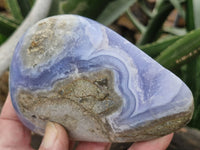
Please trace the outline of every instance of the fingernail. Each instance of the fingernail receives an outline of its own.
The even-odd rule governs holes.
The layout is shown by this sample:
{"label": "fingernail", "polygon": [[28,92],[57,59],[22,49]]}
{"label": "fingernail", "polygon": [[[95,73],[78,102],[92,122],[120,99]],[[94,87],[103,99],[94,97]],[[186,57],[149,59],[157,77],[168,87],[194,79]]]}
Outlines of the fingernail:
{"label": "fingernail", "polygon": [[45,134],[41,145],[45,148],[47,148],[45,149],[53,147],[54,142],[55,143],[57,135],[57,130],[54,124],[55,123],[49,122],[46,124]]}

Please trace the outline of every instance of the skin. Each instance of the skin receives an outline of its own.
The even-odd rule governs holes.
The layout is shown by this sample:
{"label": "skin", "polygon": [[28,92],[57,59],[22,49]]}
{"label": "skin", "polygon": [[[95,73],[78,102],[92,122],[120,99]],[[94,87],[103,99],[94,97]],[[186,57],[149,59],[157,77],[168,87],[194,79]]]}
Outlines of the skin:
{"label": "skin", "polygon": [[[25,127],[20,121],[17,116],[11,102],[10,96],[8,96],[1,113],[0,118],[0,149],[7,150],[33,150],[30,145],[31,139],[31,134],[30,130]],[[71,150],[73,147],[73,142],[69,141],[69,139],[67,133],[64,128],[60,125],[56,123],[50,122],[48,122],[46,127],[45,134],[44,136],[41,144],[39,150]],[[138,142],[133,144],[128,150],[147,150],[145,149],[152,150],[165,150],[168,146],[173,137],[173,133],[154,140],[143,142]],[[77,145],[76,150],[109,150],[111,145],[111,143],[105,143],[85,142],[79,142],[78,147]]]}

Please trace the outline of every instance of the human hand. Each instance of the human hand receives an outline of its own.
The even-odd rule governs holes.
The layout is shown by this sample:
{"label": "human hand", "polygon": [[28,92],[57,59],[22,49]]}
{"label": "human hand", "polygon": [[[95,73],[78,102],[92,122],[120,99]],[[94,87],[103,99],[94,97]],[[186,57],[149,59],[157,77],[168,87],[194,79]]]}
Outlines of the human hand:
{"label": "human hand", "polygon": [[[30,145],[31,139],[31,134],[30,130],[25,127],[20,121],[17,116],[11,102],[10,96],[8,96],[1,113],[0,118],[0,149],[3,150],[33,150]],[[45,134],[41,144],[39,150],[69,150],[73,146],[73,142],[70,142],[67,134],[64,128],[60,125],[56,123],[49,122],[46,127]],[[143,142],[134,143],[128,150],[165,150],[168,146],[173,136],[173,134],[171,134],[154,140]],[[109,150],[111,145],[110,143],[85,142],[79,142],[78,146],[77,146],[76,150]]]}

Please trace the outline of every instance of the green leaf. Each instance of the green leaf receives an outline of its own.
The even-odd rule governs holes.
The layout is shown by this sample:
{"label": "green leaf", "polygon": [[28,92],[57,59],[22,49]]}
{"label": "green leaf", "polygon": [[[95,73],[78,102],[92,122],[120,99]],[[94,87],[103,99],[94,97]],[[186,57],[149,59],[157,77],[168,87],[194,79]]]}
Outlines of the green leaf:
{"label": "green leaf", "polygon": [[194,98],[194,102],[195,106],[194,113],[193,117],[189,125],[196,128],[200,129],[200,118],[199,120],[200,114],[200,68],[200,56],[197,57],[197,58],[190,62],[187,66],[185,73],[185,81],[186,83],[190,88],[193,94]]}
{"label": "green leaf", "polygon": [[32,6],[33,6],[36,0],[29,0],[31,5]]}
{"label": "green leaf", "polygon": [[186,33],[186,29],[184,28],[170,27],[165,27],[163,28],[164,32],[170,33],[170,34],[179,36],[187,34]]}
{"label": "green leaf", "polygon": [[200,29],[199,29],[192,31],[184,36],[184,37],[178,40],[173,44],[163,51],[156,59],[158,62],[164,66],[169,69],[173,69],[174,68],[181,63],[181,64],[183,63],[191,57],[193,56],[193,57],[197,55],[200,50]]}
{"label": "green leaf", "polygon": [[195,29],[194,17],[193,8],[193,0],[187,0],[186,5],[186,27],[187,31],[190,31]]}
{"label": "green leaf", "polygon": [[137,0],[116,0],[114,1],[109,3],[102,13],[101,14],[97,19],[97,21],[98,21],[105,25],[109,25],[110,24],[114,21],[127,10],[130,6],[134,4]]}
{"label": "green leaf", "polygon": [[130,20],[138,30],[142,33],[145,31],[145,26],[141,23],[139,21],[134,15],[134,13],[133,15],[131,11],[129,8],[126,12]]}
{"label": "green leaf", "polygon": [[194,14],[194,18],[195,28],[199,28],[200,26],[200,15],[199,17],[200,11],[199,7],[200,5],[200,0],[193,0],[193,6]]}
{"label": "green leaf", "polygon": [[0,35],[0,45],[4,42],[6,41],[7,37],[1,34]]}
{"label": "green leaf", "polygon": [[12,34],[13,30],[14,32],[15,30],[18,26],[18,24],[14,21],[8,17],[0,14],[0,33],[4,35],[5,36],[10,36],[8,35]]}
{"label": "green leaf", "polygon": [[88,17],[94,19],[96,19],[102,11],[108,4],[109,3],[113,1],[103,0],[68,0],[66,1],[60,2],[60,13],[64,13],[77,14]]}
{"label": "green leaf", "polygon": [[[200,129],[200,119],[199,121],[200,113],[200,68],[200,56],[198,56],[198,57],[189,62],[186,66],[186,71],[185,69],[184,76],[185,76],[184,80],[186,83],[190,88],[193,94],[194,98],[194,103],[195,107],[193,117],[190,123],[189,122],[189,126],[194,127]],[[198,5],[200,5],[199,0],[189,0],[187,1],[186,22],[186,26],[188,31],[200,27],[200,21],[199,16],[198,16],[200,12],[198,8]]]}
{"label": "green leaf", "polygon": [[152,18],[153,16],[152,12],[147,6],[144,1],[145,0],[138,1],[140,4],[141,9],[143,10],[148,17]]}
{"label": "green leaf", "polygon": [[163,5],[162,5],[164,2],[164,0],[157,0],[155,6],[153,10],[153,15],[155,15],[159,12]]}
{"label": "green leaf", "polygon": [[16,21],[21,22],[23,19],[20,9],[19,5],[17,0],[6,0],[8,7],[11,13],[15,20],[18,20]]}
{"label": "green leaf", "polygon": [[28,14],[31,9],[31,4],[30,0],[17,0],[18,4],[20,8],[21,15],[25,18]]}
{"label": "green leaf", "polygon": [[186,18],[186,26],[188,31],[190,31],[196,28],[199,28],[200,26],[200,16],[199,18],[200,10],[199,8],[200,2],[199,0],[187,0],[187,4],[186,7],[187,5]]}
{"label": "green leaf", "polygon": [[184,18],[185,18],[185,12],[181,5],[181,1],[179,0],[170,0],[170,1],[172,4],[177,10],[180,15]]}
{"label": "green leaf", "polygon": [[163,24],[165,21],[170,12],[173,10],[173,7],[169,1],[162,0],[158,0],[157,2],[156,0],[156,5],[153,11],[153,16],[150,20],[147,26],[145,31],[142,35],[140,40],[139,40],[137,44],[140,45],[142,45],[155,41],[159,34]]}
{"label": "green leaf", "polygon": [[172,36],[174,37],[170,37],[160,40],[159,40],[150,44],[142,45],[144,46],[139,46],[139,48],[149,55],[149,56],[154,57],[158,56],[159,54],[171,45],[181,38],[183,36]]}
{"label": "green leaf", "polygon": [[60,0],[52,0],[51,7],[49,12],[49,16],[58,15],[59,13],[59,8]]}

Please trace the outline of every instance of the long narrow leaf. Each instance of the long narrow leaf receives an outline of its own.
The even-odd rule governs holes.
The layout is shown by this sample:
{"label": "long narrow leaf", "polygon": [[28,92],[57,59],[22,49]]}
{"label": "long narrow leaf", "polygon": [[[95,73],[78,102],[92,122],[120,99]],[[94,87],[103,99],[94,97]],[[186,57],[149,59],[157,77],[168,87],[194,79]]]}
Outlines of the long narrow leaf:
{"label": "long narrow leaf", "polygon": [[186,11],[187,9],[186,14],[186,29],[189,31],[193,30],[195,28],[194,15],[193,4],[193,0],[188,0],[186,4]]}
{"label": "long narrow leaf", "polygon": [[30,2],[31,8],[33,6],[36,0],[29,0]]}
{"label": "long narrow leaf", "polygon": [[189,33],[179,40],[177,41],[161,53],[161,55],[156,58],[157,61],[167,68],[172,69],[181,62],[182,63],[192,56],[197,55],[200,49],[200,28]]}
{"label": "long narrow leaf", "polygon": [[175,36],[165,39],[160,40],[152,43],[151,44],[147,44],[142,46],[139,46],[139,48],[152,57],[156,57],[157,56],[163,51],[169,47],[171,45],[181,38],[183,36]]}
{"label": "long narrow leaf", "polygon": [[199,28],[200,26],[200,15],[199,17],[200,11],[199,7],[200,5],[200,0],[193,0],[193,4],[194,16],[195,28]]}
{"label": "long narrow leaf", "polygon": [[[200,129],[200,119],[199,121],[200,113],[200,68],[200,56],[198,56],[198,57],[189,62],[186,66],[186,69],[184,73],[184,80],[186,83],[190,88],[193,94],[194,98],[194,106],[195,104],[194,114],[189,126],[193,127],[198,128]],[[199,11],[195,5],[199,5],[199,0],[189,0],[187,1],[186,22],[187,27],[186,25],[188,31],[193,30],[198,27],[199,27],[198,23],[199,21],[199,17],[197,14]]]}
{"label": "long narrow leaf", "polygon": [[31,8],[31,4],[30,0],[17,0],[18,3],[20,8],[21,15],[25,18],[29,12]]}
{"label": "long narrow leaf", "polygon": [[133,15],[131,11],[129,8],[126,12],[130,20],[138,30],[142,33],[145,31],[145,26],[141,23],[139,21],[134,15],[134,13]]}
{"label": "long narrow leaf", "polygon": [[23,19],[20,9],[19,5],[17,0],[6,0],[8,6],[10,11],[15,19],[20,22],[23,20]]}
{"label": "long narrow leaf", "polygon": [[141,38],[138,42],[137,44],[140,45],[142,45],[155,41],[158,36],[159,33],[162,27],[162,26],[170,12],[173,10],[173,6],[167,1],[162,0],[158,0],[157,5],[153,12],[154,15],[148,24],[144,33],[145,34],[142,34]]}
{"label": "long narrow leaf", "polygon": [[102,11],[107,5],[113,1],[113,0],[110,1],[106,0],[68,0],[60,3],[60,13],[66,13],[77,14],[88,17],[94,19],[96,19]]}
{"label": "long narrow leaf", "polygon": [[60,0],[53,0],[51,6],[49,13],[49,16],[57,15],[61,12],[59,12],[59,8]]}
{"label": "long narrow leaf", "polygon": [[172,4],[176,9],[180,15],[184,18],[185,18],[185,12],[181,5],[181,4],[180,0],[170,0],[170,1]]}
{"label": "long narrow leaf", "polygon": [[0,33],[6,36],[9,36],[17,27],[18,26],[13,20],[8,18],[8,17],[1,15],[0,16]]}
{"label": "long narrow leaf", "polygon": [[188,86],[189,86],[193,93],[194,98],[194,102],[195,106],[194,113],[193,117],[189,125],[196,128],[200,129],[200,118],[199,120],[200,114],[200,68],[200,56],[197,57],[197,58],[192,61],[188,64],[187,65],[187,69],[185,73],[186,78],[185,81]]}
{"label": "long narrow leaf", "polygon": [[114,1],[109,3],[108,5],[97,19],[97,21],[98,21],[104,24],[104,25],[108,25],[112,23],[114,21],[127,10],[130,6],[134,4],[137,0],[116,0]]}
{"label": "long narrow leaf", "polygon": [[140,4],[141,9],[143,10],[148,17],[152,18],[153,16],[152,12],[151,11],[146,5],[144,1],[145,0],[142,0],[137,2],[141,3]]}
{"label": "long narrow leaf", "polygon": [[8,38],[7,37],[1,34],[0,35],[0,45],[4,42],[6,42],[4,41]]}
{"label": "long narrow leaf", "polygon": [[186,32],[185,28],[169,27],[164,27],[163,30],[165,32],[170,33],[170,34],[179,36],[187,34],[186,33]]}

